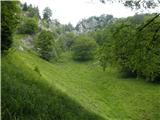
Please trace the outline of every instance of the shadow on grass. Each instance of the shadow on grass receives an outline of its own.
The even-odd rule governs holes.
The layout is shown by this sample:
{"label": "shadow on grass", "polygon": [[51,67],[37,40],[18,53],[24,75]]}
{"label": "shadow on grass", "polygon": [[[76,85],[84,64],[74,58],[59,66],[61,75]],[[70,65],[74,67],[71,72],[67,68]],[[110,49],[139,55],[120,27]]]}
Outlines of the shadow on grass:
{"label": "shadow on grass", "polygon": [[[2,91],[1,98],[2,99],[1,106],[1,114],[2,120],[103,120],[105,119],[101,117],[92,112],[87,110],[75,101],[69,97],[65,94],[55,88],[54,88],[45,82],[44,79],[37,74],[36,71],[30,70],[26,65],[22,64],[17,65],[17,63],[13,63],[11,59],[9,58],[2,58],[2,79],[1,86],[2,84],[1,93]],[[17,61],[20,62],[22,61]]]}

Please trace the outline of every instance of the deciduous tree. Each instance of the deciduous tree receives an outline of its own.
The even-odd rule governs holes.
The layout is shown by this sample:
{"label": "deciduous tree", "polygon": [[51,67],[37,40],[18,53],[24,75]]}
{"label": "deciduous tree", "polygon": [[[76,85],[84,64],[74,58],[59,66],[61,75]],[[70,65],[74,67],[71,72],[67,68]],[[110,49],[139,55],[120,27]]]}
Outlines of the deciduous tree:
{"label": "deciduous tree", "polygon": [[19,16],[20,8],[19,10],[18,2],[14,1],[1,1],[1,49],[3,53],[4,51],[9,49],[11,47],[13,40],[12,36],[15,31],[17,24],[18,24]]}

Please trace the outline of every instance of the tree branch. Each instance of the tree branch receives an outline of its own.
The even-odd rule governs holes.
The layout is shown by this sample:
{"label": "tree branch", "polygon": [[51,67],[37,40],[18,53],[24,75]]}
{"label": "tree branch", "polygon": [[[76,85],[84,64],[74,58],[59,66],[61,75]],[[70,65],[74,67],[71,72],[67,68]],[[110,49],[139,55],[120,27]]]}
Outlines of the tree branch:
{"label": "tree branch", "polygon": [[138,28],[138,31],[141,31],[150,24],[157,18],[160,16],[160,13],[157,13],[155,17],[154,17],[150,20],[143,26],[140,28]]}

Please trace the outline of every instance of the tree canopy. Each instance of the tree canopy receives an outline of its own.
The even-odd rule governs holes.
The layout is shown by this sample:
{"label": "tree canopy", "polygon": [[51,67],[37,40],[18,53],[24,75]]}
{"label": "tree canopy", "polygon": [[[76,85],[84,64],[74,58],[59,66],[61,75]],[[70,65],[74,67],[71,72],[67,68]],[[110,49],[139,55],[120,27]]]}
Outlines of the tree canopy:
{"label": "tree canopy", "polygon": [[20,12],[19,5],[18,7],[19,2],[13,1],[1,1],[1,33],[2,31],[1,36],[2,34],[1,39],[1,49],[3,53],[4,51],[9,49],[11,46],[13,41],[13,37],[12,36],[16,29],[17,25],[19,21],[19,10]]}
{"label": "tree canopy", "polygon": [[99,59],[102,65],[102,67],[106,67],[106,64],[110,63],[111,64],[118,65],[122,71],[127,72],[131,72],[135,73],[139,76],[143,76],[144,77],[148,80],[156,80],[160,75],[160,70],[159,72],[160,64],[159,60],[160,58],[160,35],[160,18],[158,18],[144,28],[140,31],[139,32],[139,28],[143,27],[149,21],[153,18],[154,14],[151,15],[147,14],[142,16],[144,20],[140,19],[136,19],[139,18],[136,16],[125,19],[119,20],[110,25],[104,32],[106,32],[103,34],[108,34],[106,35],[104,44],[101,46],[98,55],[99,55]]}
{"label": "tree canopy", "polygon": [[43,11],[43,19],[47,21],[48,23],[51,19],[52,15],[52,10],[48,7],[46,7]]}
{"label": "tree canopy", "polygon": [[123,4],[124,6],[129,7],[136,10],[141,9],[152,9],[156,7],[159,7],[160,5],[160,1],[158,0],[101,0],[99,1],[105,4],[107,2],[113,2],[111,3],[116,2],[118,2]]}

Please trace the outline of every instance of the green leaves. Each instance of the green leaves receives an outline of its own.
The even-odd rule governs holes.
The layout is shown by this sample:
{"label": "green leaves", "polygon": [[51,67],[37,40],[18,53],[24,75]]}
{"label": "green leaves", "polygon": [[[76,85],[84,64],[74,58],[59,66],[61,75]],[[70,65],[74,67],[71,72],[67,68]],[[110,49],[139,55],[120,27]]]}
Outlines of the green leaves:
{"label": "green leaves", "polygon": [[48,7],[46,7],[43,12],[43,19],[47,21],[48,23],[50,20],[51,15],[52,17],[52,10]]}
{"label": "green leaves", "polygon": [[1,41],[2,40],[1,44],[2,52],[4,52],[4,51],[9,49],[11,47],[13,38],[12,39],[12,35],[15,30],[18,23],[19,18],[19,14],[20,10],[18,6],[18,2],[14,1],[1,1],[1,27],[2,37]]}
{"label": "green leaves", "polygon": [[81,36],[78,36],[74,44],[73,45],[72,49],[73,53],[73,59],[80,61],[84,61],[89,60],[93,58],[93,53],[97,45],[94,39],[93,39],[89,37],[80,35]]}
{"label": "green leaves", "polygon": [[49,61],[53,56],[54,58],[54,37],[52,32],[43,30],[44,31],[40,31],[42,32],[40,33],[36,42],[36,49],[40,56],[41,57],[44,59]]}
{"label": "green leaves", "polygon": [[129,70],[133,72],[136,72],[138,76],[139,75],[144,77],[148,80],[154,81],[153,80],[160,76],[160,18],[158,18],[153,21],[148,25],[141,31],[138,30],[139,26],[143,26],[143,23],[146,24],[148,20],[149,19],[153,19],[151,18],[155,16],[151,14],[152,15],[147,14],[149,15],[143,15],[144,17],[143,16],[144,21],[143,22],[138,19],[139,22],[135,22],[137,18],[137,15],[133,17],[131,17],[127,19],[119,20],[112,24],[111,23],[110,27],[105,28],[109,30],[104,34],[111,37],[105,37],[105,42],[101,48],[99,54],[99,61],[101,62],[102,66],[102,67],[106,67],[106,64],[111,63],[118,64],[122,70],[127,69],[126,73]]}
{"label": "green leaves", "polygon": [[38,33],[38,22],[35,18],[23,17],[22,21],[18,28],[18,32],[22,34],[28,34],[32,35],[36,33],[37,31]]}

